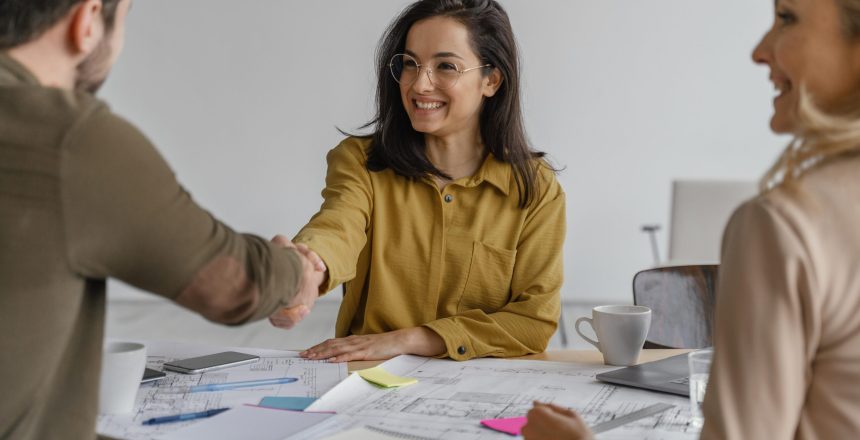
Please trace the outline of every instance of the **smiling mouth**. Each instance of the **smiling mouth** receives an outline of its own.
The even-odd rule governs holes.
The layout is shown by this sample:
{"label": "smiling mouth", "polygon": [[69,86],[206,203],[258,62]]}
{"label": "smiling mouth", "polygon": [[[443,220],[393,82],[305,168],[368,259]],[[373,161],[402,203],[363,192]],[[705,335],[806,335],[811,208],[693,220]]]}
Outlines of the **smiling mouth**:
{"label": "smiling mouth", "polygon": [[790,81],[784,80],[786,81],[778,81],[774,82],[774,89],[776,93],[776,98],[784,96],[788,93],[793,89],[792,85]]}
{"label": "smiling mouth", "polygon": [[420,110],[435,110],[447,105],[443,102],[424,102],[413,100],[413,104]]}

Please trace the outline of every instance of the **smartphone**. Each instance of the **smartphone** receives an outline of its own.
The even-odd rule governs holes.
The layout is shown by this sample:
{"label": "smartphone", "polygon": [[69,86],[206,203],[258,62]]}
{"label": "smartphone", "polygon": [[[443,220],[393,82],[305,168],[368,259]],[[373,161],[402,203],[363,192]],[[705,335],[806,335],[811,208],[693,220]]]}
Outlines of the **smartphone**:
{"label": "smartphone", "polygon": [[166,377],[166,373],[156,370],[149,368],[145,368],[145,370],[142,378],[141,383],[146,383],[158,380],[164,377]]}
{"label": "smartphone", "polygon": [[260,356],[246,354],[237,352],[223,352],[210,355],[185,359],[164,363],[163,368],[167,370],[188,374],[194,374],[256,362]]}

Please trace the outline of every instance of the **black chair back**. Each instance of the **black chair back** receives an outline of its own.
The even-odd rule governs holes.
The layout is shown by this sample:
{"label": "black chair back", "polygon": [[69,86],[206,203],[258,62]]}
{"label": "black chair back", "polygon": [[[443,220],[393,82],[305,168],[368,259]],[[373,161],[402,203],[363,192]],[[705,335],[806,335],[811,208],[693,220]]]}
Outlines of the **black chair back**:
{"label": "black chair back", "polygon": [[697,349],[712,346],[716,284],[719,265],[692,265],[688,266],[664,267],[645,270],[635,274],[633,281],[634,304],[652,308],[651,326],[644,347],[653,348]]}

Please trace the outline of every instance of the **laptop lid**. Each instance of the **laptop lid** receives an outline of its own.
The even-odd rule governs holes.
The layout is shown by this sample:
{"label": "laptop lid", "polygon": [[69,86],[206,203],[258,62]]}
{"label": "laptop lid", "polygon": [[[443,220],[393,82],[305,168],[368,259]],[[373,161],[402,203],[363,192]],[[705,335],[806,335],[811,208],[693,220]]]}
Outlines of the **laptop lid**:
{"label": "laptop lid", "polygon": [[600,381],[615,384],[640,388],[689,397],[689,370],[687,354],[681,354],[657,361],[645,363],[599,374],[595,377]]}

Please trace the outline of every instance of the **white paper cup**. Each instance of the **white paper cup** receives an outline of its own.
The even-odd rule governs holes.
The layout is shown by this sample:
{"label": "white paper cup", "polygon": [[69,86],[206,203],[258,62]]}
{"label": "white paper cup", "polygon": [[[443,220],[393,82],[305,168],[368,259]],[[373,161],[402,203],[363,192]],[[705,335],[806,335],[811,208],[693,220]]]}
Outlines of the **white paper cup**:
{"label": "white paper cup", "polygon": [[99,414],[126,414],[131,413],[135,402],[135,398],[141,382],[146,363],[146,349],[143,344],[127,342],[107,342],[103,349],[99,396]]}

